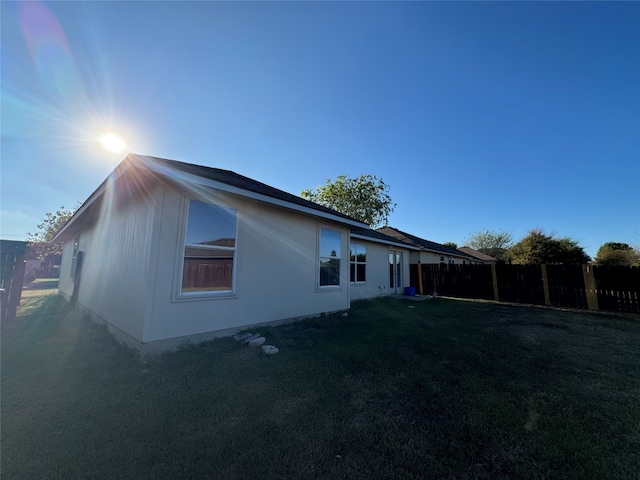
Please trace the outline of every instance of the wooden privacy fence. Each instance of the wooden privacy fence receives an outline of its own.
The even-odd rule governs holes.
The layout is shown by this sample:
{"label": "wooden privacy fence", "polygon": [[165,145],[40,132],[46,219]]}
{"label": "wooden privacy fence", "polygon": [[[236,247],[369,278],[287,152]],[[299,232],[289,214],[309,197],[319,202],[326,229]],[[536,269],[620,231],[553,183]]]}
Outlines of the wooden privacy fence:
{"label": "wooden privacy fence", "polygon": [[182,285],[183,291],[220,290],[231,289],[233,276],[233,259],[218,259],[196,258],[197,259],[186,258],[184,263]]}
{"label": "wooden privacy fence", "polygon": [[0,321],[4,324],[13,320],[20,302],[25,271],[25,263],[24,259],[27,246],[27,242],[11,241],[1,240],[0,246]]}
{"label": "wooden privacy fence", "polygon": [[583,265],[462,265],[440,264],[412,264],[410,267],[411,285],[416,286],[418,292],[423,295],[437,294],[447,296],[493,300],[507,302],[552,306],[557,307],[632,313],[640,314],[640,267],[614,267]]}

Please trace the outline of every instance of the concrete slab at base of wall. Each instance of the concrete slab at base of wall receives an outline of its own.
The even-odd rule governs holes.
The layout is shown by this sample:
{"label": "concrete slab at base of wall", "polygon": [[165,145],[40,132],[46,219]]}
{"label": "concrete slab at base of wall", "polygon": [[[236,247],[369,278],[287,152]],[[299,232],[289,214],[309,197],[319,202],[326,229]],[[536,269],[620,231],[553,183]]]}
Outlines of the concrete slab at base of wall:
{"label": "concrete slab at base of wall", "polygon": [[[208,332],[160,340],[144,343],[139,341],[117,327],[110,323],[105,319],[78,302],[75,308],[90,317],[91,321],[99,325],[105,325],[108,332],[116,338],[119,342],[140,353],[142,359],[148,359],[160,354],[176,350],[181,347],[191,344],[197,344],[219,338],[231,336],[237,334],[240,330],[256,329],[262,326],[274,326],[291,323],[308,318],[316,318],[321,316],[322,314],[288,318]],[[58,293],[69,302],[70,297],[62,292]],[[334,311],[332,312],[325,312],[325,314],[330,314],[338,312]]]}
{"label": "concrete slab at base of wall", "polygon": [[[235,335],[240,331],[245,330],[256,330],[263,326],[274,326],[292,323],[309,318],[316,318],[322,316],[320,314],[295,317],[247,325],[226,329],[172,338],[154,341],[142,344],[137,342],[140,346],[136,348],[144,359],[152,358],[154,356],[167,352],[174,351],[182,347],[192,344],[196,344],[213,340],[217,338],[229,337]],[[324,312],[328,314],[336,313],[336,310],[332,312]]]}

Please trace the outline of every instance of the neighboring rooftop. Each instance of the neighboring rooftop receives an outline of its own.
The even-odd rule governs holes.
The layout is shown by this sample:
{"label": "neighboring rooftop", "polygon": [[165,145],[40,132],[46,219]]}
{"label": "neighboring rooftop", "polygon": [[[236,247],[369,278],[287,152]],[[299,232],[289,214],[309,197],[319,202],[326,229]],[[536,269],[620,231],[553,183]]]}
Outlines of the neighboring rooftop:
{"label": "neighboring rooftop", "polygon": [[4,240],[0,240],[0,252],[5,253],[21,253],[27,250],[28,246],[28,242],[26,241]]}
{"label": "neighboring rooftop", "polygon": [[392,227],[384,227],[382,228],[376,229],[376,231],[395,238],[405,243],[416,246],[423,250],[427,250],[445,254],[448,255],[454,255],[458,257],[468,258],[477,262],[477,258],[453,248],[412,235]]}
{"label": "neighboring rooftop", "polygon": [[473,257],[474,257],[487,263],[496,263],[500,262],[500,260],[492,256],[485,254],[481,252],[465,246],[457,249]]}
{"label": "neighboring rooftop", "polygon": [[398,246],[414,250],[418,250],[421,248],[412,244],[404,242],[395,237],[390,236],[383,233],[377,230],[369,229],[355,228],[351,228],[351,236],[355,238],[360,238],[365,237],[374,241],[385,244]]}

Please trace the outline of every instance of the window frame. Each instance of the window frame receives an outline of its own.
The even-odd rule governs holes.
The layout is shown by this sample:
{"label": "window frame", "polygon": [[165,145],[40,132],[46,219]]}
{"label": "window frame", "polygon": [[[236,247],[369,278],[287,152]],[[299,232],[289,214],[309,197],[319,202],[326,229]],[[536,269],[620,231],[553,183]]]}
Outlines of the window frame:
{"label": "window frame", "polygon": [[77,262],[79,250],[79,239],[80,239],[79,235],[74,236],[72,255],[71,259],[70,278],[75,279],[77,272]]}
{"label": "window frame", "polygon": [[[367,253],[367,247],[365,243],[353,242],[350,242],[349,275],[349,280],[350,284],[366,284],[367,280],[366,269],[367,261],[366,257]],[[358,280],[358,266],[360,265],[364,266],[364,280]],[[358,251],[357,247],[362,247],[364,250],[364,261],[358,261]],[[351,275],[351,265],[354,268],[355,280],[352,280]],[[354,255],[353,256],[354,260],[351,260],[351,252],[353,246]]]}
{"label": "window frame", "polygon": [[[317,230],[317,252],[316,263],[317,267],[316,282],[318,291],[334,291],[342,288],[342,265],[343,233],[341,230],[320,225]],[[339,245],[340,251],[338,252],[336,257],[326,257],[322,256],[322,231],[324,230],[337,233],[339,236]],[[337,274],[338,284],[321,284],[322,276],[322,259],[335,259],[338,263],[338,270]]]}
{"label": "window frame", "polygon": [[[238,255],[238,245],[239,213],[237,208],[228,205],[221,202],[213,202],[208,199],[202,199],[187,197],[183,197],[182,217],[181,228],[176,259],[177,266],[176,271],[175,291],[174,300],[181,301],[187,301],[208,300],[226,298],[236,298],[236,278]],[[231,285],[230,289],[218,290],[183,291],[183,280],[186,252],[187,247],[216,251],[233,251],[232,262]],[[191,244],[187,243],[187,238],[189,231],[189,216],[190,206],[192,202],[197,202],[216,207],[232,212],[235,216],[234,247],[220,246],[211,246],[200,244]]]}

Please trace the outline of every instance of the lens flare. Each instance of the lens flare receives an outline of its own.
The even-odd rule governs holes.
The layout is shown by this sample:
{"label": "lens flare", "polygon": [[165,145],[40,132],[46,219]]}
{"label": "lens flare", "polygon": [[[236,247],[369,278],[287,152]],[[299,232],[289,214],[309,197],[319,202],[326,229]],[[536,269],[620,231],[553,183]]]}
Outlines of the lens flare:
{"label": "lens flare", "polygon": [[126,145],[122,139],[118,136],[112,133],[107,133],[99,137],[99,141],[105,149],[113,153],[121,153],[126,147]]}
{"label": "lens flare", "polygon": [[34,62],[41,80],[52,92],[59,94],[66,98],[76,96],[79,88],[78,73],[76,66],[69,44],[62,27],[51,11],[41,2],[22,2],[21,7],[20,19],[21,29],[28,49]]}

